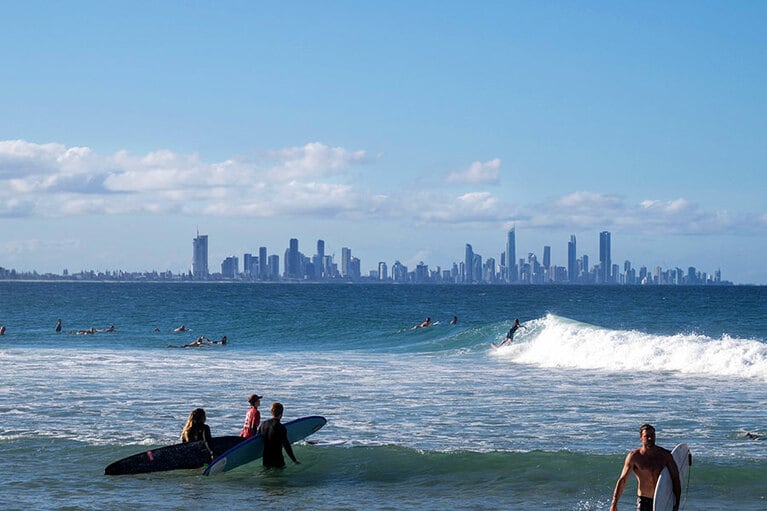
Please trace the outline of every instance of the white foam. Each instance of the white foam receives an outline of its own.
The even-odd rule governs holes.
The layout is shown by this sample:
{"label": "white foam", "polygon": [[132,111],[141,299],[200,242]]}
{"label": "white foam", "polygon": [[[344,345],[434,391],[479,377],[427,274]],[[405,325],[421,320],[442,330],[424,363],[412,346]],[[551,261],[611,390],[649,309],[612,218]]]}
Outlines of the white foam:
{"label": "white foam", "polygon": [[756,340],[732,338],[726,335],[718,339],[697,334],[681,333],[673,335],[657,335],[631,330],[610,330],[549,314],[543,319],[532,322],[530,331],[516,337],[513,345],[497,350],[498,355],[511,358],[516,362],[541,366],[607,370],[612,371],[671,371],[688,374],[751,378],[767,381],[767,344]]}

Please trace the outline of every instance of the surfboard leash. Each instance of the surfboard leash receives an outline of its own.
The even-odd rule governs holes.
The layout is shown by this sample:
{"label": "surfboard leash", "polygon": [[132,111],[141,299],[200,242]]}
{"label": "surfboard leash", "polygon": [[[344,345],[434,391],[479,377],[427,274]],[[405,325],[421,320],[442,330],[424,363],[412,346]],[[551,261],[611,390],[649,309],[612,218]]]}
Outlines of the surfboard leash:
{"label": "surfboard leash", "polygon": [[680,505],[680,511],[684,511],[686,504],[687,498],[689,491],[691,475],[692,461],[692,453],[688,451],[688,464],[687,479],[687,483],[685,491],[684,500]]}

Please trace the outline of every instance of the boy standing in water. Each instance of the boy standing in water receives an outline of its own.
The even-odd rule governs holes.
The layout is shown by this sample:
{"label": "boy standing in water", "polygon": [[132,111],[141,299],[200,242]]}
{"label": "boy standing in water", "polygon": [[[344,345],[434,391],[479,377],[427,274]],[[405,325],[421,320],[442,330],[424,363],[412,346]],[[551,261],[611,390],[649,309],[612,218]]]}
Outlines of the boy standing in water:
{"label": "boy standing in water", "polygon": [[263,466],[267,468],[284,468],[285,462],[282,453],[283,448],[294,463],[299,464],[298,460],[295,457],[287,435],[287,431],[284,425],[280,422],[284,409],[282,403],[276,402],[271,405],[271,413],[273,418],[265,421],[259,426],[258,431],[263,438],[264,443],[263,456]]}

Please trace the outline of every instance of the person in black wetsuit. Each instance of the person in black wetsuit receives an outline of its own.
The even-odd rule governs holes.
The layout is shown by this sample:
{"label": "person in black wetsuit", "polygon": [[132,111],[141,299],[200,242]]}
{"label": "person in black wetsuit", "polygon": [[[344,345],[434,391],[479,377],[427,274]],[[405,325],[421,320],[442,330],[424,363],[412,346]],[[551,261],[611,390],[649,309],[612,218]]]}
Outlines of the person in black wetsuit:
{"label": "person in black wetsuit", "polygon": [[265,468],[283,468],[286,464],[282,453],[283,447],[288,455],[295,464],[301,463],[296,458],[294,454],[287,435],[287,431],[284,425],[280,423],[284,408],[282,404],[278,402],[274,402],[271,406],[271,413],[273,418],[265,421],[259,425],[258,430],[263,439],[264,445],[262,461]]}
{"label": "person in black wetsuit", "polygon": [[513,340],[514,333],[520,328],[527,328],[520,323],[518,318],[515,318],[515,322],[507,334],[505,339],[499,344],[499,347],[508,344],[510,344]]}
{"label": "person in black wetsuit", "polygon": [[214,455],[212,447],[212,436],[209,426],[205,424],[206,416],[204,409],[197,408],[191,411],[181,434],[181,439],[182,443],[188,443],[198,441],[203,441],[211,459],[213,459]]}

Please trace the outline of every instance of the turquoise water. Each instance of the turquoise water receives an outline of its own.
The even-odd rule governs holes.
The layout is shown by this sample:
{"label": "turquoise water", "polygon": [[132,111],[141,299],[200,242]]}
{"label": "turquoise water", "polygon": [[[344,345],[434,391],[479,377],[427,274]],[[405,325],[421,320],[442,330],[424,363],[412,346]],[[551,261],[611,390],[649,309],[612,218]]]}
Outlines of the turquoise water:
{"label": "turquoise water", "polygon": [[[265,506],[298,509],[606,509],[625,454],[638,445],[638,426],[647,421],[657,425],[659,445],[690,444],[694,457],[685,509],[767,509],[767,287],[686,288],[520,287],[203,284],[20,283],[0,283],[0,322],[9,329],[0,340],[0,444],[7,468],[2,471],[8,509],[242,509]],[[295,446],[301,463],[277,474],[263,473],[257,463],[209,479],[194,471],[115,477],[103,476],[105,465],[146,448],[175,443],[190,409],[204,406],[214,435],[238,434],[251,392],[264,393],[264,411],[274,399],[286,404],[285,420],[318,413],[330,422],[312,438],[318,443]],[[517,315],[526,326],[511,347],[495,351],[489,346],[503,337]],[[191,341],[200,334],[215,340],[226,334],[230,344],[196,349],[167,349]],[[53,332],[56,318],[62,318],[65,331],[115,325],[117,332],[80,335]],[[633,509],[633,480],[621,501],[620,509]],[[426,329],[408,330],[428,315],[438,324]],[[183,323],[191,332],[170,332]]]}

